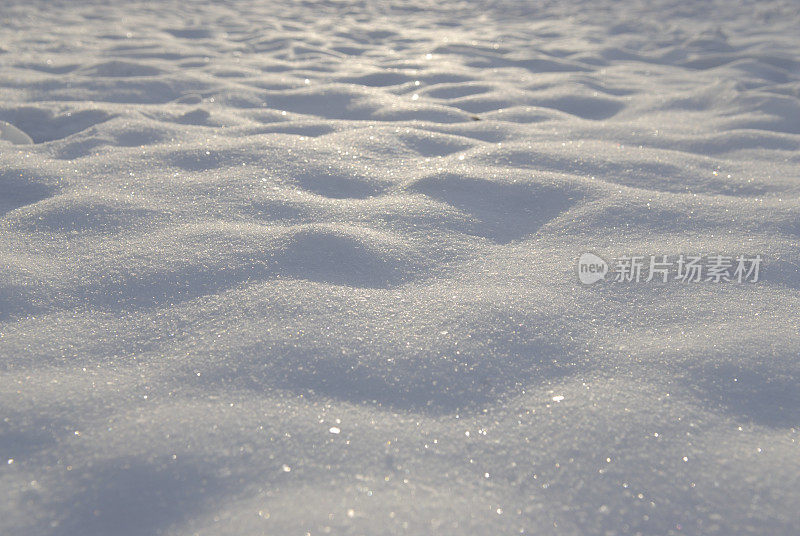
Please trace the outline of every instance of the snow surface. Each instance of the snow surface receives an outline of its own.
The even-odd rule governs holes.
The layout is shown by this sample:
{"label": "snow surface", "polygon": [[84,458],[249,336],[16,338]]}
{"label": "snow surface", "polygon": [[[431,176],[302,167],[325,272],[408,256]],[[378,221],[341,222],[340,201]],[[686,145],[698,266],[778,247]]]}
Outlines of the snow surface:
{"label": "snow surface", "polygon": [[[0,535],[49,536],[408,534],[663,535],[796,535],[800,523],[800,4],[795,0],[611,2],[369,1],[60,2],[2,0],[0,7],[0,233]],[[758,283],[579,284],[575,261],[586,250],[602,255],[760,254],[765,258]]]}

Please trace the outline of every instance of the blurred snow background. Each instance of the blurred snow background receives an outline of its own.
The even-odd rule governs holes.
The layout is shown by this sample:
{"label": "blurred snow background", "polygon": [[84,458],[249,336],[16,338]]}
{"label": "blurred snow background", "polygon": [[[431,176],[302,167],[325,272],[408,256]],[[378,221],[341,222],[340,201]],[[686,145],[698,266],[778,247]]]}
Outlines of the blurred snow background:
{"label": "blurred snow background", "polygon": [[[361,1],[59,2],[5,0],[0,9],[0,257],[0,534],[17,536],[327,534],[794,535],[800,522],[800,289],[800,5],[795,0],[612,2]],[[757,284],[671,283],[580,285],[575,260],[586,250],[604,255],[761,254],[765,260]]]}

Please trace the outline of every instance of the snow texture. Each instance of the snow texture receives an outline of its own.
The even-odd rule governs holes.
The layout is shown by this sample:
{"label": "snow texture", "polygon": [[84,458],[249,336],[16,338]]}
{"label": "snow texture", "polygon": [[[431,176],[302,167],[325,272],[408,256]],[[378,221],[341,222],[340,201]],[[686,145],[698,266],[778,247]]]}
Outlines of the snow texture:
{"label": "snow texture", "polygon": [[[683,1],[306,1],[256,0],[121,2],[3,0],[0,7],[0,528],[2,536],[187,536],[343,534],[542,535],[796,535],[800,521],[800,10],[797,0]],[[587,250],[609,259],[621,255],[760,254],[765,260],[757,283],[579,283],[575,260]]]}

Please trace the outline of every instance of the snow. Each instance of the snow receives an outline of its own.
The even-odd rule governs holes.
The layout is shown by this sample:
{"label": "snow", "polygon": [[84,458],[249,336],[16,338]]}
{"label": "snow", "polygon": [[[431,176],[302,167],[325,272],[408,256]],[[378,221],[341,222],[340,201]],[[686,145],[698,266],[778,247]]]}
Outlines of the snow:
{"label": "snow", "polygon": [[[0,11],[0,531],[3,535],[80,536],[322,534],[794,535],[800,522],[800,173],[800,5],[792,0],[579,2],[387,1],[52,2],[7,0]],[[624,255],[762,255],[758,282],[579,282],[575,264],[585,252],[609,261]]]}

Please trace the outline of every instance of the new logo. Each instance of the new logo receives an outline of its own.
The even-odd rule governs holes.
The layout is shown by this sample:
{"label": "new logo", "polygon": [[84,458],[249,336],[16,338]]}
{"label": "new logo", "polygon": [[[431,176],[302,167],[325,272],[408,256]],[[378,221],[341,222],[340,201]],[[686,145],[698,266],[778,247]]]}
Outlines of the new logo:
{"label": "new logo", "polygon": [[597,282],[603,279],[608,271],[608,263],[602,258],[592,253],[582,253],[578,260],[578,276],[581,283],[589,285]]}

